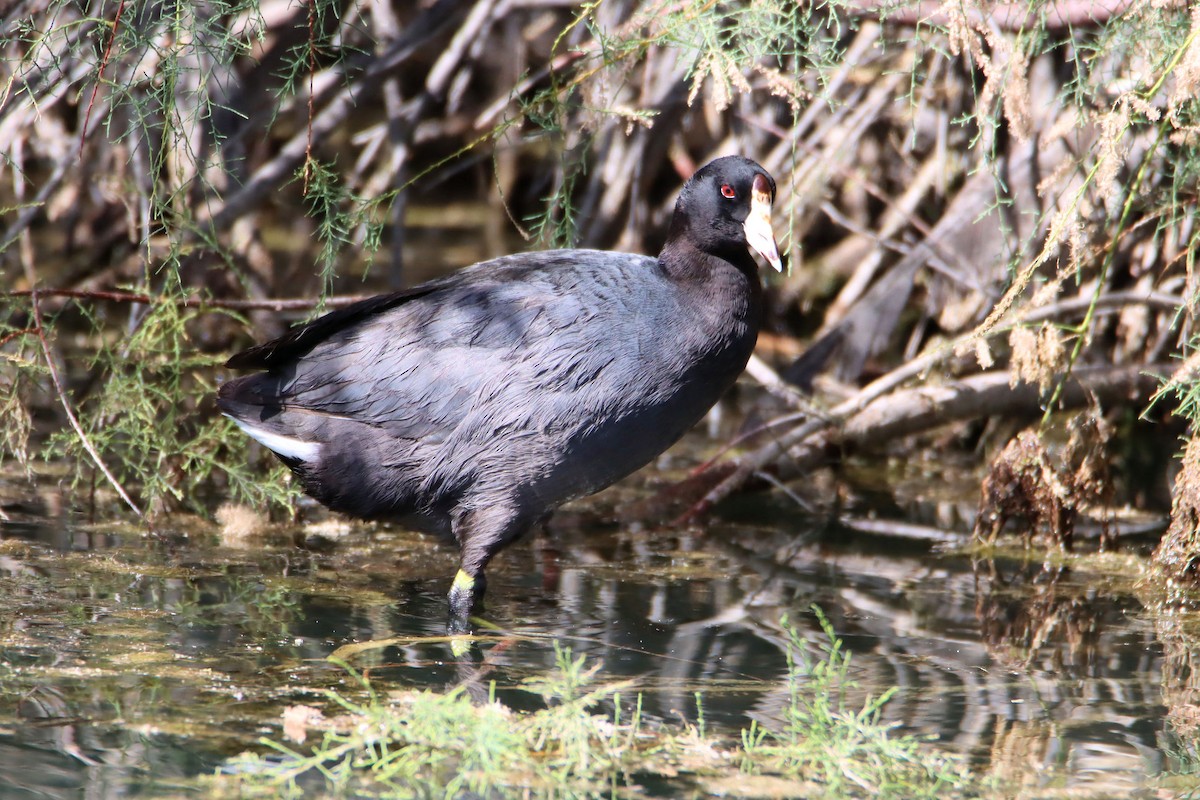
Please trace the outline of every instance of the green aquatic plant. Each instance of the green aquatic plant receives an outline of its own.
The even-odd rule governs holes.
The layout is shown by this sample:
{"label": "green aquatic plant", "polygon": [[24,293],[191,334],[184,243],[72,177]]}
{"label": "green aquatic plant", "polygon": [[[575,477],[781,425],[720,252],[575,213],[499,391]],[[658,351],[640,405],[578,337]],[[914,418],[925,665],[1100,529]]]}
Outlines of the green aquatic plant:
{"label": "green aquatic plant", "polygon": [[755,723],[742,732],[741,768],[747,772],[769,772],[801,777],[818,782],[831,797],[854,796],[866,791],[871,797],[935,798],[962,787],[967,781],[965,769],[952,758],[931,751],[927,742],[916,736],[897,734],[895,725],[882,721],[881,712],[897,690],[893,687],[877,695],[868,695],[859,706],[851,703],[848,693],[857,686],[850,676],[851,658],[822,610],[813,608],[827,641],[814,648],[784,616],[780,623],[787,637],[786,650],[788,669],[786,680],[788,700],[781,728],[769,731]]}
{"label": "green aquatic plant", "polygon": [[[87,447],[120,457],[107,460],[119,485],[137,486],[143,507],[151,511],[188,504],[219,475],[233,493],[256,505],[287,501],[290,491],[286,482],[264,484],[247,463],[238,464],[239,440],[232,425],[202,412],[207,396],[214,391],[213,370],[221,358],[198,349],[189,330],[211,312],[165,300],[148,305],[135,317],[129,335],[120,340],[100,339],[92,353],[88,369],[104,376],[104,389],[76,404],[81,430],[66,427],[49,436],[43,450],[43,458],[89,465]],[[97,331],[105,323],[84,305],[81,310]],[[77,486],[95,477],[82,469],[72,476]]]}
{"label": "green aquatic plant", "polygon": [[741,775],[771,776],[821,797],[836,798],[864,796],[915,798],[966,796],[970,785],[969,775],[952,757],[934,751],[924,739],[899,734],[879,717],[890,690],[853,708],[848,701],[850,659],[826,618],[817,612],[827,642],[816,652],[784,618],[788,655],[786,716],[779,731],[753,724],[732,741],[702,722],[681,728],[664,723],[646,724],[639,695],[632,714],[625,713],[621,693],[628,683],[603,683],[600,666],[555,643],[555,669],[524,682],[520,687],[541,697],[545,706],[532,712],[515,712],[496,701],[494,685],[485,701],[474,700],[462,686],[444,693],[406,690],[383,693],[362,675],[351,671],[358,693],[326,692],[331,710],[316,733],[320,740],[305,749],[270,738],[261,741],[267,753],[243,755],[230,763],[214,781],[220,791],[254,796],[362,793],[371,796],[400,797],[455,796],[463,790],[494,797],[611,797],[633,792],[641,780],[698,782]]}
{"label": "green aquatic plant", "polygon": [[277,792],[300,794],[312,779],[323,779],[326,790],[334,794],[352,790],[393,797],[455,796],[463,791],[487,794],[521,788],[538,796],[584,796],[611,776],[627,743],[637,735],[638,715],[624,725],[608,715],[594,714],[594,706],[615,696],[618,685],[595,685],[597,665],[587,666],[583,657],[573,658],[569,649],[556,647],[557,669],[547,676],[529,681],[526,688],[546,699],[547,707],[529,714],[517,714],[493,699],[475,703],[462,686],[444,693],[404,690],[383,694],[361,674],[350,671],[361,692],[360,700],[332,690],[325,694],[337,713],[308,752],[272,739],[261,740],[275,755],[243,756],[231,763],[218,783],[225,788],[235,785],[252,796],[269,796]]}

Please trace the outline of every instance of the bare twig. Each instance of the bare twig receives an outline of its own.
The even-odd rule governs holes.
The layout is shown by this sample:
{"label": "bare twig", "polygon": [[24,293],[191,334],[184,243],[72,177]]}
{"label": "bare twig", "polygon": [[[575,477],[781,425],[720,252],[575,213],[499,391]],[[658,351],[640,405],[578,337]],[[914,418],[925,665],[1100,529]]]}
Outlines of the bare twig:
{"label": "bare twig", "polygon": [[44,329],[40,312],[38,291],[34,291],[31,295],[32,313],[36,331],[51,379],[58,397],[66,415],[80,442],[94,463],[127,506],[144,522],[145,515],[108,468],[75,415],[58,372]]}
{"label": "bare twig", "polygon": [[[963,11],[972,24],[989,24],[1008,31],[1026,30],[1038,26],[1043,14],[1046,31],[1061,32],[1074,28],[1089,26],[1099,26],[1133,8],[1138,0],[1057,0],[1032,6],[1027,2],[983,4],[986,11],[968,8]],[[935,0],[926,0],[917,4],[898,7],[887,0],[858,0],[857,5],[860,13],[880,16],[889,23],[905,25],[946,25],[951,17],[944,11],[945,3]],[[1175,0],[1175,4],[1182,5],[1181,0]]]}
{"label": "bare twig", "polygon": [[822,412],[811,404],[806,396],[793,385],[784,381],[774,369],[756,355],[752,355],[746,367],[746,374],[758,381],[767,391],[808,415],[813,416],[819,416]]}
{"label": "bare twig", "polygon": [[116,291],[53,289],[23,290],[0,293],[2,298],[29,297],[55,297],[125,303],[133,303],[151,305],[164,302],[174,302],[184,308],[211,308],[241,311],[267,310],[272,311],[309,311],[320,303],[323,307],[336,308],[347,306],[367,298],[367,295],[346,295],[330,297],[322,301],[317,298],[268,299],[258,300],[218,299],[196,297],[190,297],[174,300],[142,293]]}
{"label": "bare twig", "polygon": [[110,60],[114,43],[120,31],[120,20],[125,7],[124,0],[120,1],[117,6],[107,46],[98,67],[92,92],[88,103],[79,143],[78,156],[81,160],[86,140],[86,133],[88,129],[97,95],[103,80],[104,71]]}

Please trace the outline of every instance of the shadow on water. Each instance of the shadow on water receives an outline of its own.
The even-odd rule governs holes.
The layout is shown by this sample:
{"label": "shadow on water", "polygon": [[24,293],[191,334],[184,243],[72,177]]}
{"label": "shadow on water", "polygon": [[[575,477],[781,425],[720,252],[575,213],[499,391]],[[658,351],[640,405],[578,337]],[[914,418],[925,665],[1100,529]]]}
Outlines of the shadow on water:
{"label": "shadow on water", "polygon": [[1173,729],[1167,720],[1195,697],[1169,688],[1187,686],[1189,648],[1176,637],[1168,647],[1130,586],[1075,565],[1028,560],[1022,553],[979,560],[967,552],[852,532],[757,502],[756,520],[734,510],[700,528],[648,530],[607,521],[586,505],[559,515],[549,535],[518,545],[499,557],[490,570],[488,620],[496,625],[469,660],[456,662],[444,638],[446,588],[455,556],[430,539],[396,529],[351,525],[309,550],[295,546],[292,530],[278,530],[243,547],[228,547],[211,528],[167,532],[157,538],[36,519],[0,525],[0,698],[0,797],[157,796],[187,791],[188,780],[268,737],[279,738],[283,707],[325,702],[320,690],[353,685],[345,670],[327,659],[339,646],[361,644],[347,659],[377,685],[444,689],[465,680],[489,686],[510,706],[531,707],[537,700],[518,684],[553,668],[555,640],[603,664],[606,679],[632,678],[649,716],[668,721],[695,720],[700,692],[706,726],[734,734],[751,720],[778,728],[787,703],[784,614],[814,642],[820,639],[811,605],[820,605],[851,652],[857,694],[900,688],[883,714],[907,731],[923,733],[1005,782],[1106,791],[1127,797],[1168,766]]}

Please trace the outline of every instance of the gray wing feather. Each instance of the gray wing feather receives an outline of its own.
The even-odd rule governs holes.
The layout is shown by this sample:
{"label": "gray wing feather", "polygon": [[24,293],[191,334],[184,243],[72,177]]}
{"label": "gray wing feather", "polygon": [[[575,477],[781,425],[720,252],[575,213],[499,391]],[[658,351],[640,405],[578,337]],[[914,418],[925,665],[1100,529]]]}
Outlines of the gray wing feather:
{"label": "gray wing feather", "polygon": [[[428,445],[454,440],[467,441],[521,432],[541,433],[588,426],[591,415],[586,413],[587,399],[578,393],[583,386],[596,383],[613,362],[615,349],[602,346],[606,337],[628,335],[639,326],[625,323],[618,307],[629,294],[629,263],[645,269],[646,291],[652,291],[656,267],[654,259],[634,255],[596,254],[616,270],[624,270],[620,293],[590,270],[588,283],[581,285],[572,264],[581,257],[576,250],[568,260],[553,251],[521,256],[520,267],[508,268],[506,257],[460,273],[464,279],[374,316],[317,344],[278,386],[284,406],[365,422],[398,439],[414,439]],[[598,404],[616,401],[610,392],[594,392]],[[643,295],[639,299],[643,315],[655,302]],[[529,397],[537,394],[536,415]]]}

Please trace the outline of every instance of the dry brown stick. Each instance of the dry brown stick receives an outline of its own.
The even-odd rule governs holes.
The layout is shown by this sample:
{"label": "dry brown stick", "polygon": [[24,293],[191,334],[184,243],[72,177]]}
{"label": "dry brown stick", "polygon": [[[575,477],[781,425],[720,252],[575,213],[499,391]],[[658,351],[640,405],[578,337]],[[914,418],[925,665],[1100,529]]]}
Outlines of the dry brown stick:
{"label": "dry brown stick", "polygon": [[[190,297],[172,301],[184,308],[213,308],[242,311],[264,310],[279,311],[300,311],[309,310],[317,306],[319,299],[297,298],[269,300],[230,300]],[[0,293],[0,298],[31,297],[58,297],[124,303],[137,303],[150,305],[167,300],[167,298],[132,292],[96,290],[40,289],[36,290],[20,290]],[[339,308],[367,299],[370,295],[345,295],[326,298],[323,302],[324,307]]]}
{"label": "dry brown stick", "polygon": [[[208,308],[238,311],[306,311],[316,307],[319,301],[315,298],[289,298],[252,300],[189,297],[172,301],[185,308]],[[39,298],[57,297],[123,303],[137,303],[150,305],[167,299],[143,293],[107,290],[40,289],[0,292],[0,298],[32,297],[36,293]],[[1165,310],[1182,307],[1185,301],[1181,296],[1158,292],[1121,291],[1105,294],[1095,301],[1096,310],[1108,310],[1142,304]],[[1066,317],[1085,312],[1092,301],[1088,298],[1074,298],[1059,303],[1041,307],[1027,314],[1020,322],[1028,323]],[[339,295],[326,298],[322,304],[329,308],[341,308],[368,298],[372,295]],[[901,383],[933,365],[926,359],[918,359],[908,363],[898,377]],[[1012,326],[1007,326],[996,331],[1005,332]],[[912,370],[912,364],[917,368],[916,374]]]}
{"label": "dry brown stick", "polygon": [[[855,171],[846,163],[867,129],[878,121],[894,98],[904,72],[897,70],[874,83],[861,95],[837,109],[805,138],[795,140],[796,145],[806,153],[804,161],[793,165],[790,181],[780,185],[776,202],[795,215],[798,206],[806,207],[815,203],[827,193],[831,175],[849,175]],[[816,223],[816,215],[806,214],[793,221],[792,237],[799,239]],[[887,203],[893,203],[890,195],[884,191]]]}
{"label": "dry brown stick", "polygon": [[139,507],[126,492],[120,483],[106,465],[74,413],[61,380],[43,327],[39,304],[38,291],[32,293],[32,313],[36,331],[51,379],[58,397],[66,415],[80,442],[96,466],[112,486],[120,497],[144,523],[145,516]]}
{"label": "dry brown stick", "polygon": [[24,328],[10,331],[0,338],[0,347],[2,347],[12,340],[28,335],[37,335],[39,332],[37,328]]}
{"label": "dry brown stick", "polygon": [[[899,391],[873,401],[846,417],[840,428],[815,420],[800,426],[793,432],[748,454],[739,461],[735,470],[711,490],[682,517],[685,522],[701,515],[770,463],[778,463],[780,479],[795,477],[818,465],[831,449],[853,450],[941,427],[949,423],[995,413],[1040,415],[1042,395],[1037,386],[1024,383],[1011,387],[1008,371],[993,371],[937,386],[925,386]],[[1079,407],[1093,398],[1103,403],[1130,396],[1145,402],[1162,380],[1153,373],[1170,374],[1177,365],[1163,364],[1089,367],[1077,368],[1067,380],[1059,402],[1063,408]],[[856,403],[857,397],[846,403]]]}
{"label": "dry brown stick", "polygon": [[[1044,13],[1046,31],[1059,32],[1078,27],[1099,26],[1131,9],[1138,0],[1056,0],[1045,4],[1038,10],[1031,10],[1029,2],[1016,2],[985,4],[981,7],[987,10],[967,9],[963,12],[972,24],[993,24],[1003,30],[1018,31],[1037,27]],[[925,0],[916,4],[897,7],[896,3],[883,0],[858,0],[857,5],[860,13],[875,15],[889,23],[905,25],[945,25],[952,19],[944,10],[945,3],[935,0]],[[1183,5],[1177,0],[1175,5]]]}
{"label": "dry brown stick", "polygon": [[[1052,304],[1038,307],[1019,317],[1018,322],[1025,324],[1074,316],[1085,313],[1091,308],[1098,312],[1124,308],[1137,305],[1144,305],[1161,310],[1171,311],[1183,308],[1187,303],[1184,297],[1164,292],[1147,292],[1135,290],[1125,290],[1105,293],[1094,299],[1090,297],[1075,297]],[[1013,325],[1006,325],[1004,331],[1009,330]]]}
{"label": "dry brown stick", "polygon": [[97,69],[95,80],[86,110],[84,121],[82,128],[85,133],[80,138],[77,158],[82,159],[84,147],[86,142],[86,135],[96,102],[99,89],[103,82],[104,70],[110,61],[114,43],[120,32],[120,22],[125,6],[124,0],[120,0],[117,5],[115,16],[111,28],[108,43]]}
{"label": "dry brown stick", "polygon": [[[493,102],[475,117],[474,127],[477,132],[493,127],[516,98],[526,94],[552,76],[579,61],[584,61],[606,55],[608,51],[605,44],[594,38],[590,38],[585,41],[570,45],[570,51],[565,53],[555,53],[549,62]],[[672,4],[650,5],[648,9],[643,9],[613,29],[609,35],[616,39],[631,37],[649,40],[643,30],[653,25],[654,21],[667,18],[687,7],[689,3],[681,2]],[[601,67],[596,67],[573,76],[558,88],[563,91],[580,85],[585,80],[600,71]],[[703,4],[691,6],[692,13],[699,14],[714,4],[714,0],[706,0]],[[567,30],[572,29],[584,19],[579,15]],[[563,31],[558,37],[561,41],[567,31]]]}
{"label": "dry brown stick", "polygon": [[[301,311],[313,309],[320,301],[315,298],[289,298],[250,300],[189,297],[173,301],[184,308],[209,308],[242,311],[266,310],[273,311]],[[35,293],[39,298],[56,297],[123,303],[137,303],[150,305],[167,299],[143,293],[108,290],[39,289],[0,292],[0,298],[32,297]],[[1186,301],[1181,296],[1160,292],[1119,291],[1106,294],[1095,300],[1096,310],[1108,310],[1144,304],[1164,311],[1182,307]],[[1084,312],[1092,304],[1090,298],[1075,298],[1039,308],[1020,319],[1025,323],[1061,318]],[[373,295],[338,295],[325,298],[323,306],[333,308],[344,307],[368,298]],[[914,364],[919,368],[917,374],[932,365],[926,361],[918,359],[905,366]],[[905,369],[901,376],[904,381],[914,376],[911,369]],[[1005,333],[1012,326],[1006,326],[996,330]]]}

